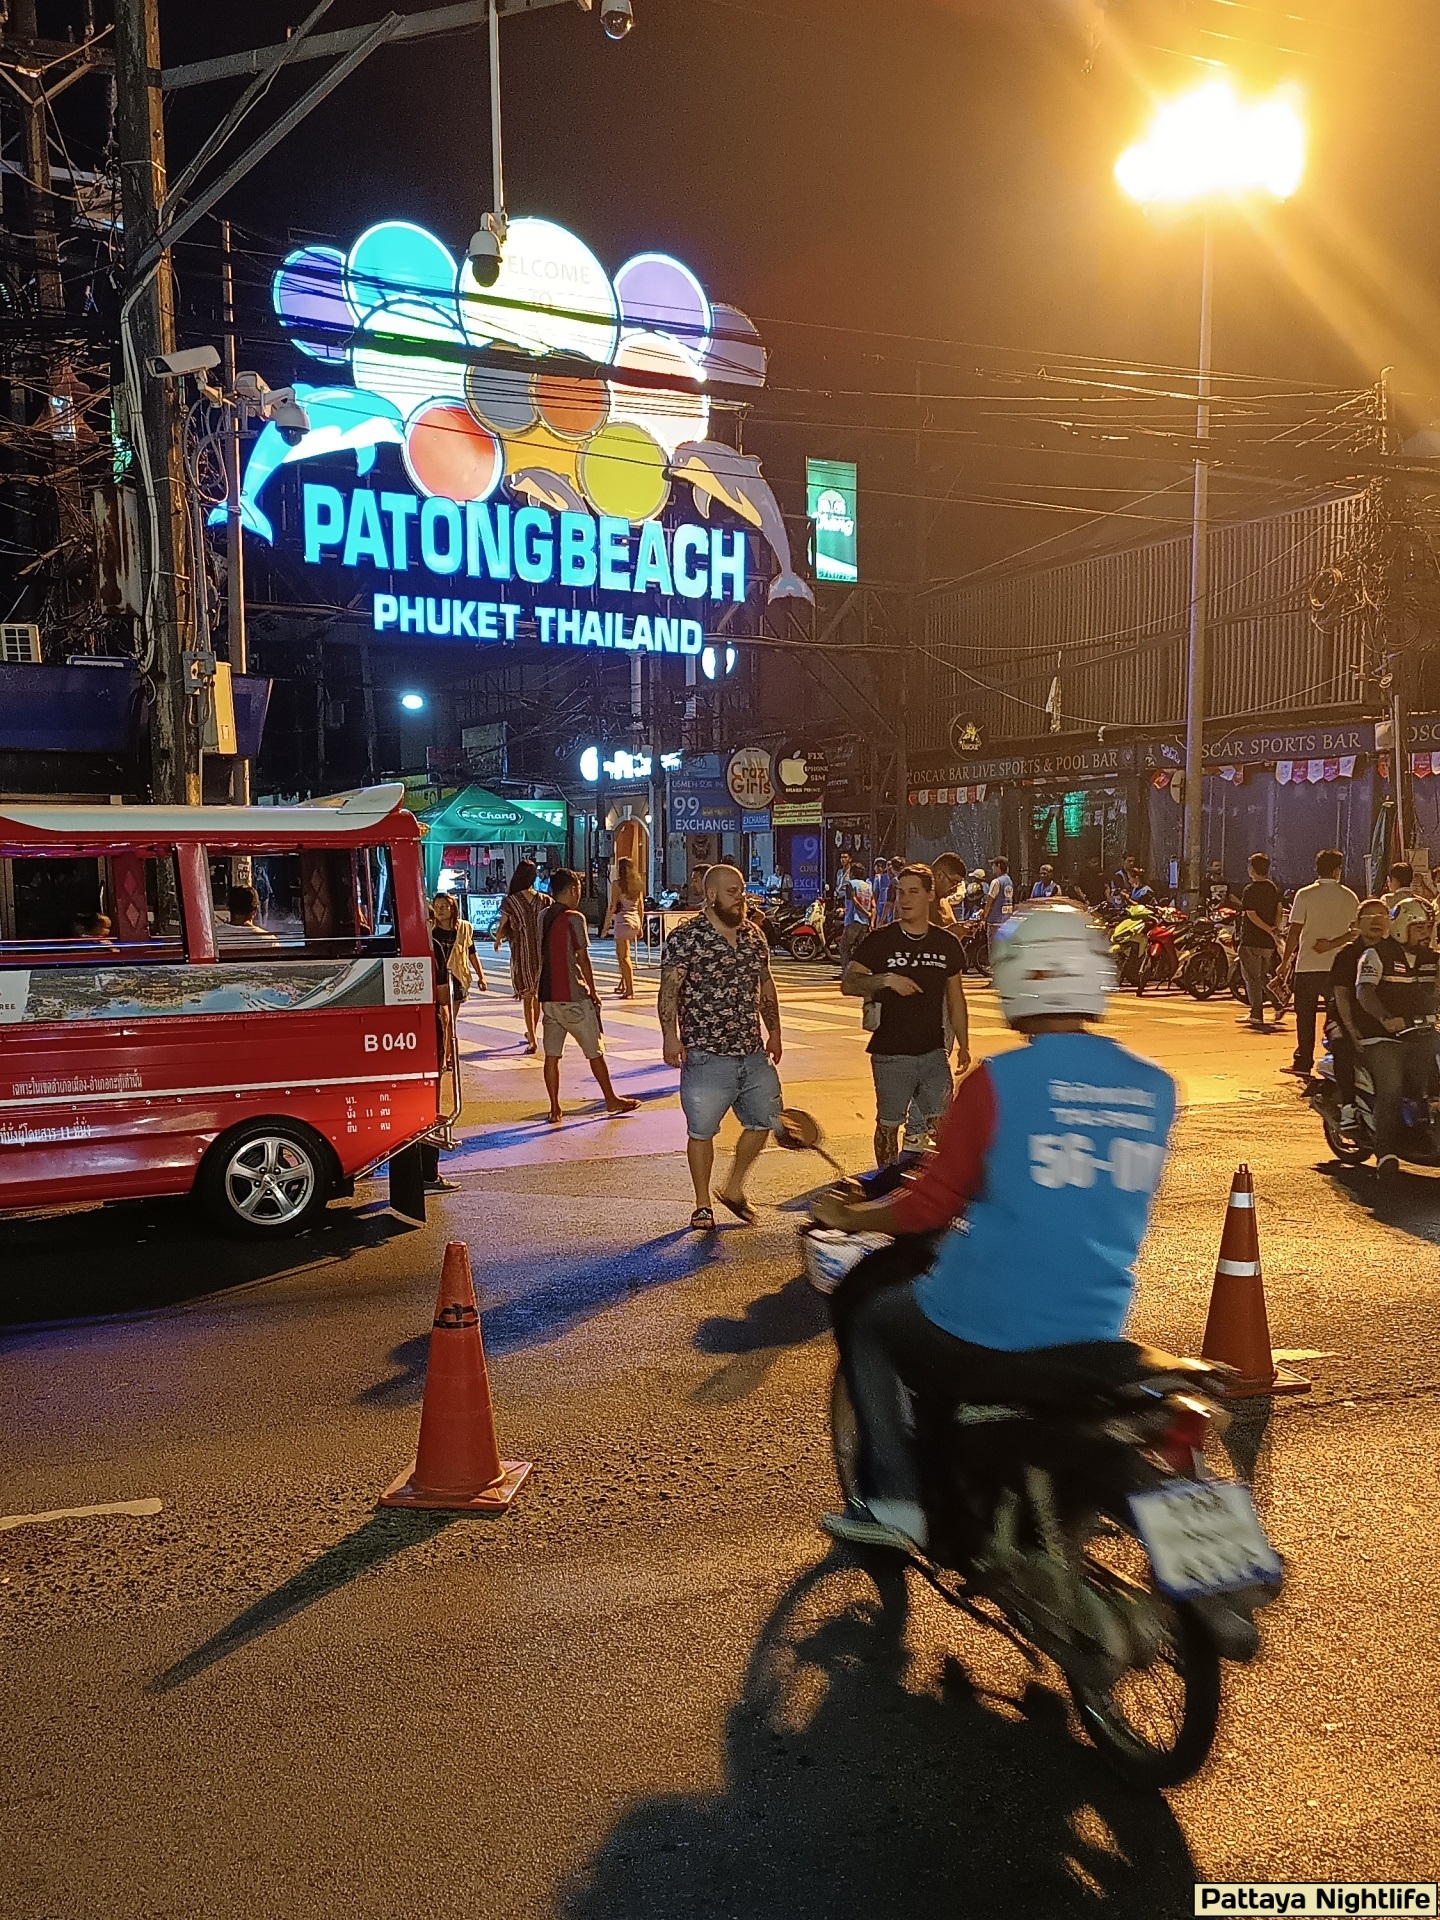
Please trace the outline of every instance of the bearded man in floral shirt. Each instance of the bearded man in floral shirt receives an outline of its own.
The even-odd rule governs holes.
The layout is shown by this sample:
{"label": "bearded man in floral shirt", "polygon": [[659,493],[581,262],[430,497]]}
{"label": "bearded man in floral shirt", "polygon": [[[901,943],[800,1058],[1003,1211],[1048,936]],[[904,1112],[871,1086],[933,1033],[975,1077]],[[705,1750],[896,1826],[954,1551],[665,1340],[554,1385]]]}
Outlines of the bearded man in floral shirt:
{"label": "bearded man in floral shirt", "polygon": [[716,865],[705,875],[703,912],[672,934],[665,946],[658,1003],[666,1064],[681,1069],[680,1096],[688,1127],[687,1155],[696,1200],[690,1227],[701,1232],[715,1229],[711,1192],[715,1137],[726,1113],[733,1110],[742,1129],[727,1184],[714,1198],[744,1223],[753,1224],[754,1212],[744,1193],[746,1177],[774,1126],[782,1101],[777,1066],[783,1054],[779,1005],[764,936],[747,918],[744,876],[733,866]]}

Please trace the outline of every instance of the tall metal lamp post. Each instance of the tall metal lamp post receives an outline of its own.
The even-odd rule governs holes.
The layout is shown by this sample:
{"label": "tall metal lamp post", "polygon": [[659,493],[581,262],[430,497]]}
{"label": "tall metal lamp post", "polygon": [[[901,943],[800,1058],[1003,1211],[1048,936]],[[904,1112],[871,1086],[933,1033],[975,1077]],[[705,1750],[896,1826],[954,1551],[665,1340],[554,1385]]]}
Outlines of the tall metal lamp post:
{"label": "tall metal lamp post", "polygon": [[1226,80],[1212,80],[1158,109],[1143,139],[1120,154],[1114,173],[1121,190],[1143,207],[1194,207],[1202,216],[1202,265],[1187,666],[1183,876],[1187,905],[1196,912],[1203,897],[1203,762],[1207,688],[1208,582],[1208,497],[1212,343],[1214,213],[1218,206],[1260,196],[1286,200],[1298,187],[1306,159],[1304,127],[1291,94],[1283,90],[1254,102],[1243,102]]}

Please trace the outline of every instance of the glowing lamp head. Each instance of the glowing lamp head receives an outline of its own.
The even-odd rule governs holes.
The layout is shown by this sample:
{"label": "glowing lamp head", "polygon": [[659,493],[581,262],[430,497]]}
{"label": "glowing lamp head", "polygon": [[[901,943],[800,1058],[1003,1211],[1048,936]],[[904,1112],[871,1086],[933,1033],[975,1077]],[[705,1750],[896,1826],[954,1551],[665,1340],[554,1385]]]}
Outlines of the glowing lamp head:
{"label": "glowing lamp head", "polygon": [[580,767],[581,779],[588,784],[598,784],[600,773],[600,755],[597,747],[591,746],[583,750],[580,757]]}
{"label": "glowing lamp head", "polygon": [[1305,129],[1292,94],[1282,90],[1256,101],[1240,101],[1229,82],[1216,79],[1159,108],[1144,138],[1121,154],[1115,165],[1115,177],[1123,192],[1141,205],[1179,205],[1207,199],[1240,197],[1258,193],[1283,201],[1297,190],[1305,165]]}
{"label": "glowing lamp head", "polygon": [[408,713],[418,713],[424,710],[426,703],[423,695],[416,692],[406,692],[400,696],[400,707]]}

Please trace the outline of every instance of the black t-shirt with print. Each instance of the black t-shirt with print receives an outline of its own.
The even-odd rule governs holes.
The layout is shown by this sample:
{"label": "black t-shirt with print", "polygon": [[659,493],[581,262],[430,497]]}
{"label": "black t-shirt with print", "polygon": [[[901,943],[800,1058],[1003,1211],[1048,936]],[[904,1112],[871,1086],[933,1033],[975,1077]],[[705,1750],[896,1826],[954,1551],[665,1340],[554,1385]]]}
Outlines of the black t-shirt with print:
{"label": "black t-shirt with print", "polygon": [[1280,891],[1272,881],[1265,879],[1252,879],[1241,894],[1241,921],[1239,944],[1243,947],[1274,947],[1274,942],[1270,934],[1244,916],[1253,911],[1272,926],[1277,922],[1282,899]]}
{"label": "black t-shirt with print", "polygon": [[945,929],[933,926],[920,936],[910,936],[897,921],[868,935],[855,949],[854,962],[873,975],[896,971],[917,982],[923,988],[920,995],[902,995],[886,989],[877,996],[881,1011],[880,1024],[870,1040],[868,1052],[881,1055],[920,1055],[944,1048],[944,1014],[946,987],[949,978],[963,972],[964,960],[960,941]]}

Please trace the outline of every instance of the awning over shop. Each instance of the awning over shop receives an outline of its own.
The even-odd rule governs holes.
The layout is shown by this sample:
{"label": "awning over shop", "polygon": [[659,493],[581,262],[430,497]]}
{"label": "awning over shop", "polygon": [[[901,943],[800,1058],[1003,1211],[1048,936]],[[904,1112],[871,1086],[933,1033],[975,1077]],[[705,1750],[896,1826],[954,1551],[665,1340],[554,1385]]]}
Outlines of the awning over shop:
{"label": "awning over shop", "polygon": [[427,830],[425,853],[428,883],[433,887],[438,880],[442,851],[446,847],[473,846],[496,847],[503,846],[564,847],[566,843],[568,810],[564,800],[504,799],[477,785],[467,787],[434,810],[418,815]]}

